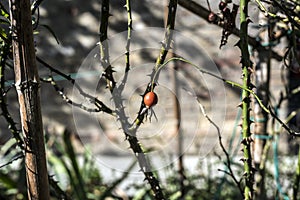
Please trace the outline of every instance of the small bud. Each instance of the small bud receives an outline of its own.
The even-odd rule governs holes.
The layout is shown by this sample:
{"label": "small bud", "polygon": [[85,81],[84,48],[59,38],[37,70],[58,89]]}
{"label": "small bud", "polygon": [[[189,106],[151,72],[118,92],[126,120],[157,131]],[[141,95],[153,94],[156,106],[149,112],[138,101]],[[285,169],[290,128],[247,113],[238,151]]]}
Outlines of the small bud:
{"label": "small bud", "polygon": [[222,1],[219,3],[219,9],[222,10],[227,6],[227,3],[226,3]]}
{"label": "small bud", "polygon": [[211,12],[210,13],[208,16],[208,22],[212,23],[216,22],[217,18],[217,15],[215,13]]}

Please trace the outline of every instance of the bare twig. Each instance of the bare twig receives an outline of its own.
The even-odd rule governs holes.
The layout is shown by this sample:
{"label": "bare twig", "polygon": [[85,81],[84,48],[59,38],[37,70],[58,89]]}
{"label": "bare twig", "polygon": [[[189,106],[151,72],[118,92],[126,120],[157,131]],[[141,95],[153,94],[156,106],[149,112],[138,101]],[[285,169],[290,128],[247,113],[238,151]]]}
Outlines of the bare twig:
{"label": "bare twig", "polygon": [[272,117],[276,119],[283,128],[287,131],[288,131],[288,132],[291,136],[295,136],[299,137],[300,136],[300,132],[297,132],[289,127],[287,127],[289,126],[280,119],[278,117],[273,111],[270,105],[269,107],[268,111],[269,110]]}
{"label": "bare twig", "polygon": [[24,154],[21,152],[19,153],[12,158],[11,160],[6,163],[2,164],[0,167],[0,169],[10,164],[11,164],[16,161],[22,158],[24,158]]}
{"label": "bare twig", "polygon": [[132,170],[135,166],[136,165],[136,161],[135,161],[130,164],[130,165],[125,171],[121,177],[116,180],[107,188],[106,189],[103,193],[99,198],[99,200],[105,200],[112,192],[122,181],[126,179]]}
{"label": "bare twig", "polygon": [[38,10],[38,8],[40,5],[44,0],[35,0],[32,5],[31,8],[32,16],[35,12],[37,8]]}
{"label": "bare twig", "polygon": [[[65,102],[75,107],[77,107],[84,110],[88,112],[99,112],[103,111],[103,107],[97,103],[96,104],[95,100],[97,98],[93,97],[94,98],[89,100],[92,102],[90,102],[92,105],[93,103],[96,108],[91,108],[86,106],[81,103],[77,103],[70,99],[64,92],[63,88],[60,88],[57,84],[55,80],[54,80],[52,76],[48,77],[50,78],[45,79],[41,79],[41,81],[48,83],[49,83],[53,86],[56,91],[62,98]],[[113,113],[112,110],[110,114]]]}
{"label": "bare twig", "polygon": [[238,181],[234,174],[232,169],[231,166],[231,161],[230,156],[227,151],[223,144],[222,139],[222,138],[219,126],[208,116],[203,105],[202,105],[200,101],[196,96],[196,100],[197,100],[200,107],[200,109],[204,117],[215,127],[217,131],[219,144],[222,150],[226,157],[226,165],[229,171],[229,172],[225,170],[218,170],[227,174],[232,178],[236,185],[239,189],[240,192],[242,196],[244,196],[240,181]]}
{"label": "bare twig", "polygon": [[[142,148],[136,136],[136,132],[144,117],[144,115],[138,115],[137,120],[134,122],[140,121],[133,126],[129,123],[125,113],[124,108],[122,101],[121,90],[123,86],[119,88],[115,88],[115,83],[113,77],[113,71],[109,61],[109,54],[107,42],[107,32],[109,12],[109,0],[103,0],[102,3],[101,15],[100,36],[100,61],[103,67],[106,67],[104,75],[107,80],[107,85],[112,95],[113,102],[115,103],[116,109],[116,113],[120,122],[125,135],[130,145],[130,147],[133,151],[135,156],[137,159],[142,172],[144,173],[146,179],[149,183],[155,199],[160,200],[165,199],[164,195],[160,186],[159,182],[152,172],[152,168],[149,161],[144,153]],[[170,0],[170,5],[174,4],[174,0]],[[130,4],[127,4],[127,9],[131,10],[130,9]],[[129,53],[126,57],[129,58]],[[162,63],[165,61],[163,59]],[[174,9],[174,7],[171,8]],[[126,47],[129,48],[129,46]]]}
{"label": "bare twig", "polygon": [[67,96],[62,93],[62,89],[59,88],[53,78],[50,77],[47,81],[47,79],[41,79],[42,81],[47,82],[52,84],[56,90],[63,98],[65,100],[69,103],[73,104],[73,102],[75,106],[80,107],[89,112],[98,112],[102,111],[108,113],[108,114],[112,114],[115,112],[107,106],[101,101],[97,98],[85,92],[71,76],[64,73],[56,69],[47,63],[43,60],[41,58],[37,57],[37,61],[50,70],[50,71],[55,73],[59,75],[70,82],[79,92],[83,97],[89,99],[91,103],[92,103],[98,108],[96,109],[89,108],[85,107],[82,107],[82,104],[77,104],[70,100]]}
{"label": "bare twig", "polygon": [[71,198],[59,187],[58,182],[53,179],[53,177],[48,175],[49,183],[53,190],[54,190],[54,194],[56,198],[66,200],[71,200]]}
{"label": "bare twig", "polygon": [[[262,102],[262,101],[252,89],[248,89],[254,87],[254,85],[249,86],[248,88],[233,81],[227,80],[212,73],[203,69],[200,67],[185,59],[180,57],[173,57],[169,59],[166,62],[161,65],[159,69],[153,77],[152,79],[152,83],[158,72],[163,68],[170,62],[174,60],[178,60],[189,64],[196,68],[197,69],[202,73],[207,74],[217,79],[222,81],[227,84],[233,86],[231,87],[236,87],[246,91],[253,95],[261,107],[265,112],[269,113],[281,124],[284,129],[286,129],[291,136],[295,136],[299,137],[300,135],[300,133],[288,127],[288,125],[278,118],[273,112],[271,109],[271,107],[267,108]],[[299,90],[297,88],[297,90],[295,92]]]}

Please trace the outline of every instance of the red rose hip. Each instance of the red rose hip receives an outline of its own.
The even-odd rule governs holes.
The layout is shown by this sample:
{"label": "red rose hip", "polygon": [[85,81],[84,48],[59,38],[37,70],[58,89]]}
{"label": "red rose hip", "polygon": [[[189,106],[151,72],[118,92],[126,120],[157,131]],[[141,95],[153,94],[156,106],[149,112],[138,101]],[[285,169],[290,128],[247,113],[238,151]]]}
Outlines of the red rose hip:
{"label": "red rose hip", "polygon": [[158,100],[158,98],[156,94],[157,93],[155,93],[151,91],[149,92],[145,95],[143,100],[145,105],[146,105],[147,108],[149,108],[157,104]]}

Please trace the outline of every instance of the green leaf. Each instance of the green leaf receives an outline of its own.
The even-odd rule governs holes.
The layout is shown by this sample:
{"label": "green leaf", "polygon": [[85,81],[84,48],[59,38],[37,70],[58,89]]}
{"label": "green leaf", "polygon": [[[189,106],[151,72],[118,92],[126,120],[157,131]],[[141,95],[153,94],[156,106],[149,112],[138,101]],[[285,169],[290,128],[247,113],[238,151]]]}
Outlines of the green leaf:
{"label": "green leaf", "polygon": [[145,188],[142,189],[136,192],[134,197],[133,200],[142,200],[147,193],[149,191]]}
{"label": "green leaf", "polygon": [[0,171],[0,184],[2,184],[8,189],[12,189],[17,188],[17,183],[7,174],[5,174]]}
{"label": "green leaf", "polygon": [[180,198],[181,197],[181,193],[182,192],[178,191],[176,192],[170,196],[170,200],[176,200]]}
{"label": "green leaf", "polygon": [[72,140],[71,136],[71,132],[70,132],[67,130],[66,129],[63,135],[63,139],[66,153],[72,164],[72,166],[75,177],[76,183],[75,181],[76,187],[76,191],[78,195],[79,199],[86,199],[85,184],[82,177],[82,173],[80,170],[74,149],[74,148],[71,141]]}
{"label": "green leaf", "polygon": [[[7,11],[2,8],[0,9],[0,13],[1,11],[0,15],[7,19],[9,19],[9,13]],[[0,6],[1,8],[1,4]]]}
{"label": "green leaf", "polygon": [[7,39],[7,35],[6,31],[2,28],[0,26],[0,33],[1,37],[0,38],[4,38]]}
{"label": "green leaf", "polygon": [[11,23],[6,19],[0,18],[0,24],[5,24],[9,25]]}

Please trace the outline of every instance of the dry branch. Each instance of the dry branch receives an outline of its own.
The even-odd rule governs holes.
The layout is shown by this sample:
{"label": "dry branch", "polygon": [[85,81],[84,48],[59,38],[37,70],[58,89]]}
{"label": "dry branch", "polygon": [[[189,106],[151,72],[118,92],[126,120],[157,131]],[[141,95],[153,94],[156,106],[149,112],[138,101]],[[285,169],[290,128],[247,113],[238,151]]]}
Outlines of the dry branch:
{"label": "dry branch", "polygon": [[9,0],[10,4],[12,35],[12,41],[16,87],[20,106],[20,110],[22,130],[24,136],[25,146],[25,159],[27,182],[28,199],[41,199],[45,200],[49,199],[49,191],[48,176],[46,162],[42,119],[40,103],[40,85],[36,62],[35,50],[33,40],[33,34],[31,18],[30,1],[28,0]]}
{"label": "dry branch", "polygon": [[[193,1],[189,0],[178,0],[178,4],[191,12],[204,19],[208,21],[208,17],[210,13],[210,11],[205,8],[197,3]],[[265,47],[261,46],[260,42],[255,39],[255,38],[248,35],[248,42],[254,49],[261,50],[266,50]],[[283,57],[277,53],[273,51],[272,52],[272,58],[277,59],[275,60],[281,61]],[[241,31],[237,28],[233,28],[231,33],[239,37],[239,32]],[[218,16],[216,16],[216,19],[214,24],[219,26],[222,27],[224,26],[221,24],[216,23],[222,19]]]}

